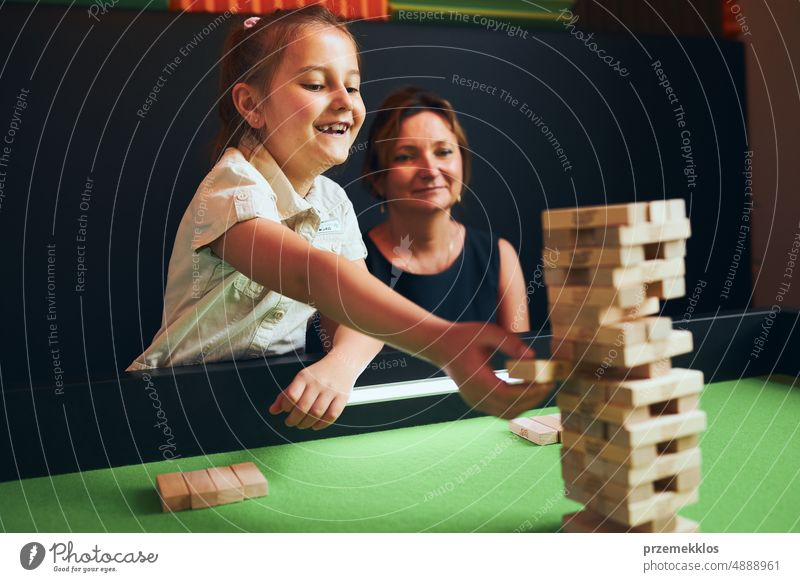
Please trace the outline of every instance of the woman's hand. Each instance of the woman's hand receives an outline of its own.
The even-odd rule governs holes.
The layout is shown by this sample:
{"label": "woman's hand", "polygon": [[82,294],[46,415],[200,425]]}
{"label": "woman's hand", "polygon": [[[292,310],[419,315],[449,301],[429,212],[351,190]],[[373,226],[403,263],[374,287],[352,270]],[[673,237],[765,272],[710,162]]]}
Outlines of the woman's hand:
{"label": "woman's hand", "polygon": [[440,366],[458,385],[462,398],[477,410],[506,419],[512,419],[540,403],[552,390],[554,384],[509,384],[501,380],[495,375],[491,362],[492,355],[499,351],[514,359],[534,358],[535,354],[517,337],[492,324],[476,323],[452,324],[442,336],[435,339],[424,355]]}
{"label": "woman's hand", "polygon": [[340,416],[348,400],[358,374],[353,372],[352,367],[336,361],[337,355],[331,353],[312,365],[305,368],[297,374],[292,382],[280,394],[269,408],[269,412],[274,415],[284,412],[289,414],[285,422],[286,426],[295,426],[300,429],[310,428],[317,430],[327,428]]}

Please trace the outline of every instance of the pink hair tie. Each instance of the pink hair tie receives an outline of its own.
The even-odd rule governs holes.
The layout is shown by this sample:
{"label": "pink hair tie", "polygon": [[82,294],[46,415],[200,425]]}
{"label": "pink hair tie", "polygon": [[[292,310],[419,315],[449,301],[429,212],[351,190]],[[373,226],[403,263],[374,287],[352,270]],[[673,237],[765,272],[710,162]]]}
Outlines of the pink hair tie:
{"label": "pink hair tie", "polygon": [[244,23],[244,28],[247,29],[252,28],[260,19],[260,17],[254,16],[255,17],[250,17],[245,20]]}

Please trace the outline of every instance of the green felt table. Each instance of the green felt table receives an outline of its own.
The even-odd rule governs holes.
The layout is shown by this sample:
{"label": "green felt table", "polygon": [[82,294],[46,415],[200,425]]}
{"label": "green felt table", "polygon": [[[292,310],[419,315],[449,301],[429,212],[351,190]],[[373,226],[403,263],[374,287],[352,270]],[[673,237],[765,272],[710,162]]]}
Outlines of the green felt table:
{"label": "green felt table", "polygon": [[[420,532],[425,531],[558,532],[562,515],[581,507],[563,496],[559,460],[560,445],[538,447],[510,433],[505,420],[478,418],[432,425],[119,468],[0,483],[0,526],[6,532],[104,532],[363,531]],[[782,379],[752,378],[706,385],[700,402],[708,417],[708,430],[702,435],[703,475],[699,503],[684,508],[680,514],[700,522],[703,532],[800,532],[800,390]],[[156,474],[225,465],[254,460],[269,478],[269,497],[203,510],[162,513],[154,485]],[[536,412],[553,413],[556,408]]]}

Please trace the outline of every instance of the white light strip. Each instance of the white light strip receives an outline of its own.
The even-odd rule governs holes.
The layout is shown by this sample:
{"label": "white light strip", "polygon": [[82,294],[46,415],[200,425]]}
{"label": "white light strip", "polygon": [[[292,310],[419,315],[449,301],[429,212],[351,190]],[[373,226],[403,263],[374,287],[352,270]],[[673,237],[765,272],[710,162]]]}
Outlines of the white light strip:
{"label": "white light strip", "polygon": [[[453,380],[447,376],[417,381],[413,381],[374,385],[354,388],[347,405],[364,404],[382,402],[427,396],[442,395],[458,392],[458,388]],[[508,374],[506,370],[499,370],[494,373],[502,380],[508,381]]]}

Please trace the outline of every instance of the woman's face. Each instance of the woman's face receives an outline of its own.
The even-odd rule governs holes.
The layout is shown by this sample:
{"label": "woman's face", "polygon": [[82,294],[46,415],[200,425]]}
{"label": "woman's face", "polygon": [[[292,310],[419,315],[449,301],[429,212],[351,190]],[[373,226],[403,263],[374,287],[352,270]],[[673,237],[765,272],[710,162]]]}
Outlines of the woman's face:
{"label": "woman's face", "polygon": [[391,204],[390,208],[402,203],[404,209],[442,210],[450,208],[458,199],[462,190],[462,158],[456,137],[443,117],[431,111],[423,111],[405,119],[402,123],[398,137],[390,146],[389,166],[378,179],[378,190]]}
{"label": "woman's face", "polygon": [[316,176],[331,167],[346,161],[349,151],[364,120],[365,109],[359,90],[360,78],[356,49],[350,38],[334,28],[310,27],[302,30],[297,40],[289,45],[271,83],[270,89],[261,107],[266,126],[265,147],[288,174],[305,178]]}

